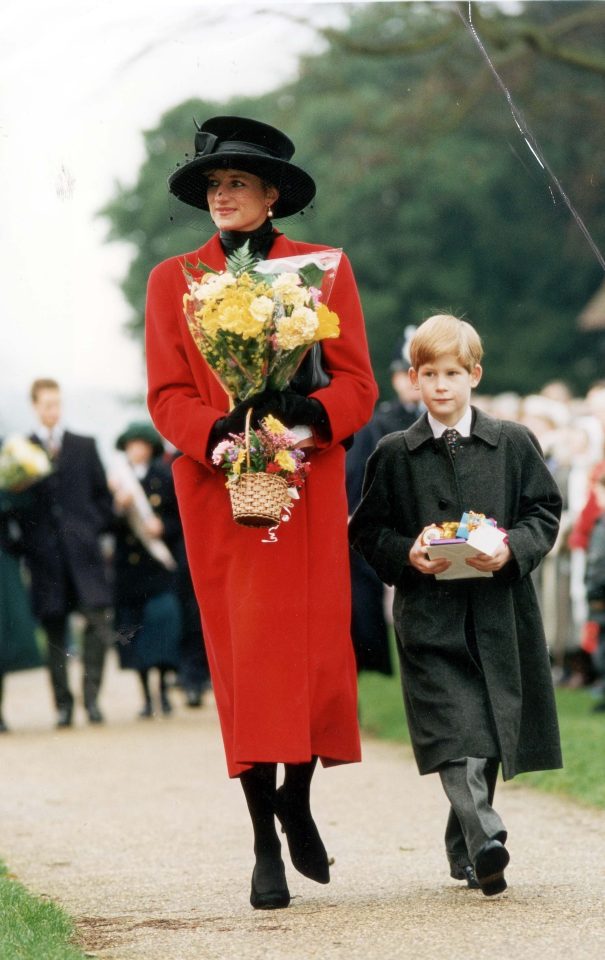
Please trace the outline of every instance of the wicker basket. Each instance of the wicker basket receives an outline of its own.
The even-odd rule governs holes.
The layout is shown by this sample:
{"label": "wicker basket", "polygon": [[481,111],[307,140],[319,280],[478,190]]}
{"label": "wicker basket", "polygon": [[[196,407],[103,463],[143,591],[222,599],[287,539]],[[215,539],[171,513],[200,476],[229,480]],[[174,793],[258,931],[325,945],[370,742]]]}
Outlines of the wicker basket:
{"label": "wicker basket", "polygon": [[[279,524],[284,506],[289,502],[288,483],[283,477],[262,472],[243,472],[239,476],[231,477],[227,483],[234,519],[239,524],[252,527],[270,527]],[[247,467],[250,468],[249,436],[252,407],[247,411],[245,435]]]}
{"label": "wicker basket", "polygon": [[231,478],[227,484],[230,496],[233,515],[236,522],[245,526],[258,527],[270,527],[279,523],[284,505],[289,502],[288,487],[287,481],[283,478],[273,474],[261,473],[244,473],[237,477]]}

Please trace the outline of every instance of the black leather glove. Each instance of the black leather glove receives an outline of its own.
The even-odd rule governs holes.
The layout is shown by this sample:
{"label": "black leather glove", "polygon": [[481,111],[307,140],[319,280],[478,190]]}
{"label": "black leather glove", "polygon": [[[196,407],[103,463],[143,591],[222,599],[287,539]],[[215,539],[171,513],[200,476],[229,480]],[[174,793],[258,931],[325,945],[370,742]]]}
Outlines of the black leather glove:
{"label": "black leather glove", "polygon": [[218,443],[227,438],[232,434],[242,434],[245,429],[245,423],[248,410],[252,407],[253,411],[251,419],[251,427],[256,427],[261,419],[269,413],[275,412],[277,404],[275,398],[280,395],[277,391],[266,389],[237,404],[230,412],[217,420],[211,429],[208,440],[207,452],[210,457],[214,448]]}
{"label": "black leather glove", "polygon": [[227,414],[216,421],[212,427],[208,439],[208,451],[210,455],[217,444],[223,440],[228,438],[231,433],[238,434],[243,432],[245,428],[245,419],[248,407],[243,404],[238,404]]}
{"label": "black leather glove", "polygon": [[289,388],[282,391],[267,389],[239,403],[227,414],[217,420],[211,429],[208,441],[207,453],[210,458],[214,447],[232,433],[239,434],[244,433],[247,411],[252,407],[251,427],[256,427],[263,418],[271,414],[281,421],[287,428],[297,425],[305,425],[315,427],[319,433],[327,437],[330,433],[329,423],[325,409],[318,400],[304,396]]}
{"label": "black leather glove", "polygon": [[318,400],[301,395],[289,387],[277,394],[275,398],[275,408],[270,411],[287,427],[292,427],[296,425],[305,425],[315,427],[320,432],[329,434],[329,423],[325,409]]}

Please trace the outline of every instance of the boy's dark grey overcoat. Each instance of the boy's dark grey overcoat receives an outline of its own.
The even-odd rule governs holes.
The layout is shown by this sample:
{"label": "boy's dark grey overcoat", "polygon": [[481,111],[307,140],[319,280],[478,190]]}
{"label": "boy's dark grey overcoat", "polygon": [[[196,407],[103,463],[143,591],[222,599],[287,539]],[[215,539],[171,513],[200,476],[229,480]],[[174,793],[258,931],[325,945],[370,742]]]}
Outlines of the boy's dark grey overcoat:
{"label": "boy's dark grey overcoat", "polygon": [[[385,582],[396,586],[394,617],[401,662],[406,713],[418,767],[422,774],[434,771],[444,762],[466,756],[500,756],[505,780],[523,771],[561,767],[561,752],[549,660],[539,608],[530,574],[555,542],[561,509],[561,497],[533,435],[518,423],[496,420],[474,409],[472,434],[453,459],[443,439],[435,440],[426,414],[407,430],[386,436],[368,462],[362,501],[350,522],[351,541]],[[513,560],[491,578],[446,581],[416,571],[408,562],[409,551],[421,530],[430,523],[457,519],[468,509],[486,514],[507,530]]]}

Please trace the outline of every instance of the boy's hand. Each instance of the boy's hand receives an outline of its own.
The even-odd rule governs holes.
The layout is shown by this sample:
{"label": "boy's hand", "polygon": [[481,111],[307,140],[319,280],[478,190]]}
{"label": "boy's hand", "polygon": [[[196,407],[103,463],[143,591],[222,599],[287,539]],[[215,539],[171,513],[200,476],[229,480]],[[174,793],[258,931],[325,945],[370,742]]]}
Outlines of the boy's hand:
{"label": "boy's hand", "polygon": [[423,535],[426,529],[425,527],[418,537],[411,549],[409,555],[409,564],[423,574],[436,574],[445,571],[452,563],[444,558],[440,558],[433,560],[429,558],[426,545],[422,541]]}
{"label": "boy's hand", "polygon": [[512,553],[508,544],[503,542],[492,556],[482,553],[466,560],[466,564],[480,571],[487,571],[494,572],[503,568],[512,558]]}

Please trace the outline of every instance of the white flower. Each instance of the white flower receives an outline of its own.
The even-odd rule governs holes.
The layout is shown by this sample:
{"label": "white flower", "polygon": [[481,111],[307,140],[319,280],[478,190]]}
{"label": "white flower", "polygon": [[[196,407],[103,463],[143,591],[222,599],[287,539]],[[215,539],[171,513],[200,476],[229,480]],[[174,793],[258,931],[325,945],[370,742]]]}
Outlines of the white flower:
{"label": "white flower", "polygon": [[236,279],[230,272],[224,272],[219,274],[205,274],[201,281],[193,281],[190,285],[190,291],[195,300],[200,301],[219,298],[226,287],[236,284]]}
{"label": "white flower", "polygon": [[298,274],[294,273],[280,273],[272,283],[272,287],[276,294],[286,306],[291,306],[298,307],[304,305],[308,296],[308,292],[305,287],[301,285],[301,280]]}
{"label": "white flower", "polygon": [[250,304],[249,308],[250,312],[254,319],[260,323],[265,323],[270,319],[273,314],[275,304],[271,298],[263,295],[255,298]]}
{"label": "white flower", "polygon": [[281,272],[283,273],[278,274],[272,282],[273,289],[280,292],[301,286],[301,279],[297,273]]}
{"label": "white flower", "polygon": [[17,463],[22,466],[27,473],[33,476],[46,473],[48,469],[48,458],[46,452],[39,446],[30,442],[25,437],[15,436],[7,440],[3,447],[3,452],[9,456]]}
{"label": "white flower", "polygon": [[32,482],[47,475],[51,469],[50,461],[45,451],[39,446],[20,436],[13,436],[5,441],[0,451],[0,489],[23,489]]}

